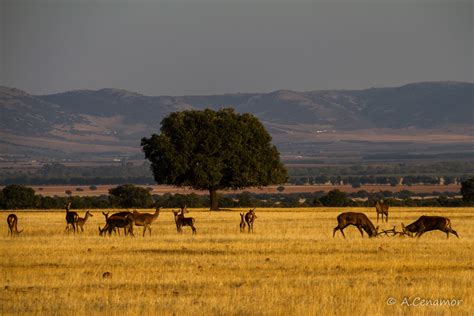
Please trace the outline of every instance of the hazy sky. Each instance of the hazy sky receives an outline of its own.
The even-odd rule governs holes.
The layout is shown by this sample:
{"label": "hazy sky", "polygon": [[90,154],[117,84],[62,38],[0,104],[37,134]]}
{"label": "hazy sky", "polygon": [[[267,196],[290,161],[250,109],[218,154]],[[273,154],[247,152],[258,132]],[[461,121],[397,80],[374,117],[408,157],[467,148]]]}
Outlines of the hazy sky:
{"label": "hazy sky", "polygon": [[373,86],[395,86],[411,82],[441,80],[474,81],[473,52],[473,1],[385,0],[308,1],[234,0],[206,1],[199,0],[145,1],[90,1],[0,0],[0,62],[0,84],[19,88],[34,94],[45,94],[75,89],[121,88],[150,95],[211,94],[237,92],[265,92],[281,89],[305,90],[366,88]]}

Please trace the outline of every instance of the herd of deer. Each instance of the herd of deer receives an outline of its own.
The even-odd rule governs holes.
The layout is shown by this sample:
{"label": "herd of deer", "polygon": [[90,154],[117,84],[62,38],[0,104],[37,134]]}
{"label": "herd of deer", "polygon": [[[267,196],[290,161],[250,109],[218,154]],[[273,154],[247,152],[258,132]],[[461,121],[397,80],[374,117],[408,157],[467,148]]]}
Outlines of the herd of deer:
{"label": "herd of deer", "polygon": [[[350,225],[357,227],[362,237],[365,230],[369,237],[375,237],[384,234],[387,236],[407,236],[420,238],[427,231],[439,230],[446,233],[448,239],[450,232],[459,238],[456,231],[452,229],[450,220],[448,218],[439,216],[428,216],[424,215],[414,222],[407,226],[401,225],[402,231],[397,231],[395,226],[389,230],[379,231],[365,214],[353,212],[345,212],[337,216],[338,225],[333,229],[333,238],[339,229],[345,239],[343,230]],[[113,232],[120,235],[119,229],[123,227],[125,236],[129,234],[134,237],[133,230],[134,226],[143,226],[143,236],[145,236],[147,229],[151,237],[151,225],[158,218],[161,208],[157,207],[154,214],[124,211],[112,214],[102,212],[106,221],[105,227],[99,229],[99,236],[109,235]],[[67,224],[66,229],[68,233],[72,229],[74,233],[80,228],[82,233],[84,231],[83,227],[89,218],[93,216],[88,210],[83,218],[79,217],[78,213],[70,210],[71,203],[66,205],[66,220]],[[186,207],[184,206],[178,211],[172,211],[174,216],[177,232],[182,233],[182,227],[187,226],[191,227],[193,234],[196,234],[195,219],[191,217],[185,217]],[[240,213],[240,232],[245,232],[246,225],[248,228],[248,232],[253,234],[253,225],[256,218],[255,209],[251,209],[246,213]],[[7,216],[7,222],[9,229],[9,235],[15,236],[20,234],[24,230],[18,231],[17,227],[18,219],[14,213]],[[381,201],[376,203],[377,223],[379,220],[379,214],[388,221],[388,211],[389,207]]]}

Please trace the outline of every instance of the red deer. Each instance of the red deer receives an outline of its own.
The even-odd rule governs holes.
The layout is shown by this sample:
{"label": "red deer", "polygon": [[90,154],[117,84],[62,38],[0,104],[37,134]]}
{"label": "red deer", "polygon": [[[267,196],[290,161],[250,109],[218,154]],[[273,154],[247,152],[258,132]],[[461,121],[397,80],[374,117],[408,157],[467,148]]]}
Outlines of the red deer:
{"label": "red deer", "polygon": [[413,238],[413,233],[418,238],[426,232],[435,230],[439,230],[446,233],[448,239],[449,237],[449,233],[453,234],[459,238],[457,232],[451,228],[451,223],[449,218],[438,216],[428,216],[423,215],[419,219],[405,227],[402,222],[402,229],[405,234]]}
{"label": "red deer", "polygon": [[71,204],[72,203],[69,203],[65,206],[66,210],[66,220],[67,224],[66,229],[69,234],[70,228],[71,227],[72,227],[74,234],[76,231],[76,225],[78,217],[78,216],[77,212],[69,211]]}
{"label": "red deer", "polygon": [[154,214],[144,213],[140,213],[136,211],[133,212],[130,216],[134,222],[135,226],[143,226],[144,228],[143,233],[144,237],[147,229],[149,230],[150,237],[151,235],[151,225],[158,217],[160,213],[161,207],[157,207],[155,213]]}
{"label": "red deer", "polygon": [[18,231],[17,225],[18,221],[18,220],[17,216],[14,214],[9,214],[7,218],[7,222],[9,229],[9,235],[13,236],[12,237],[20,234],[24,230]]}
{"label": "red deer", "polygon": [[245,214],[244,213],[240,213],[241,220],[240,225],[240,232],[244,232],[245,230],[245,225],[246,227],[244,216]]}
{"label": "red deer", "polygon": [[76,225],[77,223],[77,228],[81,228],[81,232],[84,232],[83,226],[84,226],[89,217],[93,217],[92,213],[89,212],[91,211],[87,211],[84,218],[78,217],[77,220]]}
{"label": "red deer", "polygon": [[112,216],[108,217],[106,224],[102,230],[99,225],[99,235],[103,236],[107,232],[110,237],[111,234],[113,230],[114,232],[115,228],[125,228],[126,233],[127,231],[133,236],[134,236],[133,231],[133,227],[134,223],[132,218],[131,218],[130,215],[123,217],[116,216]]}
{"label": "red deer", "polygon": [[[111,215],[110,216],[111,217],[125,217],[131,214],[131,212],[127,211],[123,211],[121,212],[115,213]],[[108,211],[107,213],[103,212],[102,213],[105,217],[106,223],[109,217],[109,214],[110,212]],[[120,230],[114,227],[113,230],[116,234],[120,235]],[[127,232],[127,228],[124,227],[124,233],[126,236]]]}
{"label": "red deer", "polygon": [[182,233],[182,227],[185,226],[190,226],[192,230],[193,234],[196,234],[196,229],[194,225],[195,223],[195,219],[191,217],[184,217],[185,210],[185,206],[181,208],[181,213],[178,212],[180,211],[172,211],[173,213],[178,233]]}
{"label": "red deer", "polygon": [[383,203],[385,202],[381,201],[377,201],[375,207],[376,207],[377,217],[377,223],[379,220],[379,216],[380,214],[382,218],[382,222],[383,222],[384,216],[385,214],[386,222],[388,222],[388,215],[389,205]]}
{"label": "red deer", "polygon": [[251,231],[253,234],[253,227],[254,221],[257,217],[255,213],[255,208],[250,210],[245,214],[245,220],[248,226],[248,230],[249,234]]}
{"label": "red deer", "polygon": [[357,227],[360,232],[363,238],[363,229],[368,234],[370,238],[378,236],[378,226],[376,229],[373,224],[365,214],[361,213],[351,212],[343,213],[337,216],[338,226],[335,227],[333,231],[333,238],[337,230],[340,230],[344,238],[345,238],[343,231],[347,226],[352,225]]}

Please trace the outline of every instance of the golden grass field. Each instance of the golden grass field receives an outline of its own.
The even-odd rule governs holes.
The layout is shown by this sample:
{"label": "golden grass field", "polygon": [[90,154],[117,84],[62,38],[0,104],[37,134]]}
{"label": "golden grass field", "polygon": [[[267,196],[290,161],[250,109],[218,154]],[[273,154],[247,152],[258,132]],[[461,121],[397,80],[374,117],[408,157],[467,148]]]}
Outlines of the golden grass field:
{"label": "golden grass field", "polygon": [[[443,232],[428,232],[419,239],[393,237],[361,238],[356,227],[347,227],[345,241],[338,231],[334,239],[331,232],[337,223],[336,216],[342,211],[362,211],[376,224],[374,208],[295,208],[291,209],[256,209],[255,234],[239,233],[239,209],[232,212],[213,212],[191,209],[188,215],[195,217],[198,234],[192,237],[190,227],[185,227],[182,235],[177,234],[171,211],[164,209],[152,227],[152,236],[141,237],[142,228],[135,228],[135,238],[121,236],[99,237],[97,227],[105,222],[103,215],[97,211],[87,224],[85,234],[65,234],[65,211],[45,211],[17,212],[19,228],[25,231],[17,238],[7,237],[6,212],[0,213],[0,264],[0,314],[111,314],[210,315],[389,315],[398,314],[421,315],[472,315],[474,311],[473,263],[474,253],[474,208],[439,209],[435,208],[391,208],[390,221],[380,225],[385,228],[411,222],[423,214],[448,216],[461,239],[451,236],[448,240]],[[110,278],[103,277],[104,272],[110,272]]]}

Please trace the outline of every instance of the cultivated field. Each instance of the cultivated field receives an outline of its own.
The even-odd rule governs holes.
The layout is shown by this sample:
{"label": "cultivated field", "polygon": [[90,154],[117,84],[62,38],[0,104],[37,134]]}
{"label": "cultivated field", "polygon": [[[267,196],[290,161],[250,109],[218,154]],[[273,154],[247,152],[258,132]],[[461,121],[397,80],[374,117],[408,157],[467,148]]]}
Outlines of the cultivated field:
{"label": "cultivated field", "polygon": [[[357,228],[346,228],[346,241],[338,231],[334,239],[331,232],[336,225],[336,217],[343,209],[318,208],[302,209],[258,209],[254,235],[239,233],[239,209],[232,212],[213,212],[191,209],[188,215],[195,217],[198,234],[192,237],[189,227],[185,227],[182,235],[178,235],[170,210],[163,210],[152,229],[152,236],[141,237],[141,228],[136,229],[134,238],[121,236],[99,237],[97,227],[105,222],[101,212],[95,212],[82,235],[65,234],[65,211],[18,212],[19,229],[26,229],[18,238],[7,237],[6,212],[0,213],[0,314],[40,314],[93,313],[119,314],[266,315],[340,315],[378,315],[408,314],[412,315],[473,314],[474,208],[441,209],[429,208],[392,208],[389,223],[380,224],[384,228],[411,222],[423,214],[448,216],[461,239],[438,232],[428,232],[418,240],[396,237],[361,238]],[[354,208],[350,210],[364,212],[374,221],[376,217],[374,209]]]}

